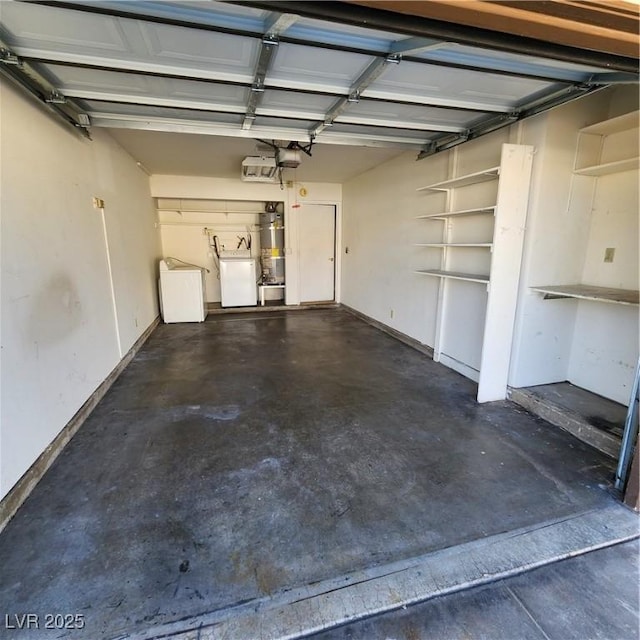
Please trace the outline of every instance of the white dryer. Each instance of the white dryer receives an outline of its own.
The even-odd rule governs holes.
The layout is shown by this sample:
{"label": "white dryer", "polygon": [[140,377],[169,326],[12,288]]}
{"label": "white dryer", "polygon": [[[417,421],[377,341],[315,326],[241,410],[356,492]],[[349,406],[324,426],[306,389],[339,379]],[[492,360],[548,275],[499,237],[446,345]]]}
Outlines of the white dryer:
{"label": "white dryer", "polygon": [[205,270],[194,265],[188,265],[171,258],[166,258],[160,261],[159,268],[160,275],[159,282],[161,316],[165,323],[194,322],[201,322],[205,320],[207,313],[205,294]]}

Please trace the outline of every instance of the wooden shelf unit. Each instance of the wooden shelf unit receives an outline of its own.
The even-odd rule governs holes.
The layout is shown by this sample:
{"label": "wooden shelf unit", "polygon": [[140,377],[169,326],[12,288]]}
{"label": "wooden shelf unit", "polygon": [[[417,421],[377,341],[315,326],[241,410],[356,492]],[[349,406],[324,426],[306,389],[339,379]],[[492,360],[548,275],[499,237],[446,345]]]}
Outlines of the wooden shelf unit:
{"label": "wooden shelf unit", "polygon": [[[417,269],[416,274],[438,279],[434,358],[478,382],[478,402],[504,399],[506,395],[526,216],[533,158],[533,147],[525,145],[503,144],[500,165],[427,185],[416,190],[426,195],[446,193],[446,204],[443,210],[416,216],[418,220],[442,220],[441,241],[416,243],[417,247],[437,248],[441,251],[440,268]],[[459,304],[475,304],[471,316],[474,322],[484,322],[472,333],[481,335],[481,344],[476,341],[463,348],[455,346],[457,332],[465,330],[459,313],[447,313],[453,295]],[[482,295],[449,283],[457,280],[484,285],[487,289],[486,306]],[[497,195],[491,200],[493,193],[486,190],[459,192],[463,188],[495,181]],[[471,221],[472,216],[491,216],[493,224],[492,239],[487,238],[487,226]],[[464,241],[456,241],[453,228],[466,231]],[[491,253],[485,254],[463,251],[468,248],[489,249]],[[457,198],[462,198],[467,206],[455,208]],[[478,273],[473,267],[475,263],[479,272],[486,270],[488,257],[490,261],[489,273]],[[473,198],[481,198],[485,201],[472,208]],[[480,233],[485,236],[474,240]]]}

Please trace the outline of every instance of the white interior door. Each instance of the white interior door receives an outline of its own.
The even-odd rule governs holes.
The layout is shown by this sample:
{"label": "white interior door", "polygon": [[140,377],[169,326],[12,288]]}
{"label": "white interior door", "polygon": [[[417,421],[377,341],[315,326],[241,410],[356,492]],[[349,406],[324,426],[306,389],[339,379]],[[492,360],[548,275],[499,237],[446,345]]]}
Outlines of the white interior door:
{"label": "white interior door", "polygon": [[335,297],[335,205],[321,205],[305,204],[300,207],[298,215],[299,223],[299,260],[300,302],[333,301]]}

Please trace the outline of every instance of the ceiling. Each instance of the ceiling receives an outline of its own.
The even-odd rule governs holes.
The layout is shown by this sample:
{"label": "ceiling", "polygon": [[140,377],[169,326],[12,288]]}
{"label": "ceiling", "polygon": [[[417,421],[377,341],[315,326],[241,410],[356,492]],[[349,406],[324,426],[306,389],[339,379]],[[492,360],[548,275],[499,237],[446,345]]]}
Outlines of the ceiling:
{"label": "ceiling", "polygon": [[[339,2],[186,2],[126,1],[23,2],[3,1],[0,8],[0,72],[26,88],[59,116],[88,135],[95,128],[106,128],[151,173],[237,177],[242,157],[256,154],[256,140],[277,140],[279,145],[296,142],[304,146],[312,142],[311,157],[303,157],[298,179],[341,182],[409,149],[422,158],[612,84],[637,82],[637,62],[624,48],[615,52],[546,43],[527,34],[514,38],[429,16],[400,14]],[[406,13],[424,13],[425,6],[454,4],[450,2],[398,2]],[[630,38],[618,23],[620,41]]]}
{"label": "ceiling", "polygon": [[[220,178],[239,178],[242,159],[264,153],[254,140],[230,137],[123,129],[111,129],[110,133],[142,166],[147,173],[165,175],[213,176]],[[330,145],[316,145],[312,157],[304,157],[298,168],[285,170],[284,179],[302,182],[319,182],[342,183],[404,152],[404,149]]]}

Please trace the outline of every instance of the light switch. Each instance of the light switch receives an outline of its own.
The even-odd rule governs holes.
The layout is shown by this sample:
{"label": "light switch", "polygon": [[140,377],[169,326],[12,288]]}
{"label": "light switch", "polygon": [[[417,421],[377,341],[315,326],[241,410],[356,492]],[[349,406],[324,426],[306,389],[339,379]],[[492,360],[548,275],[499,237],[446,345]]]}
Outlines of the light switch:
{"label": "light switch", "polygon": [[611,263],[614,261],[615,249],[616,248],[606,248],[605,251],[604,258],[604,262],[607,263]]}

